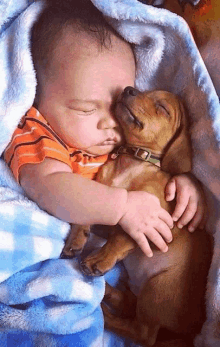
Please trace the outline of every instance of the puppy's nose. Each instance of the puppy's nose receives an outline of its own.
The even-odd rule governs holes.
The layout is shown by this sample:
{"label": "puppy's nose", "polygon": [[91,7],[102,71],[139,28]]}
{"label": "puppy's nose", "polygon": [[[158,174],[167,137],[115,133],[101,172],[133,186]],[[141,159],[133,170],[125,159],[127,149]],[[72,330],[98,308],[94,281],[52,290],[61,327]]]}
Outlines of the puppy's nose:
{"label": "puppy's nose", "polygon": [[138,90],[130,86],[129,86],[125,88],[122,94],[124,97],[129,96],[136,96],[139,92]]}

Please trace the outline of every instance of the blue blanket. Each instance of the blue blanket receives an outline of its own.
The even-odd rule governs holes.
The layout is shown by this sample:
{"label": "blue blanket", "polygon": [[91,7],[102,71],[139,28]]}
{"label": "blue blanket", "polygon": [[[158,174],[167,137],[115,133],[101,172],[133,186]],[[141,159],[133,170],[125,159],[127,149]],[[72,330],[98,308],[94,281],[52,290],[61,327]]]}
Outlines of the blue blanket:
{"label": "blue blanket", "polygon": [[[49,215],[28,199],[21,188],[14,180],[5,163],[0,158],[0,323],[1,328],[0,339],[0,346],[126,346],[135,345],[104,330],[100,305],[104,292],[104,278],[92,278],[84,276],[80,272],[77,259],[73,261],[58,258],[70,227],[68,224]],[[220,154],[219,150],[220,140],[220,108],[218,95],[203,61],[194,42],[188,26],[180,17],[165,10],[146,5],[134,0],[92,0],[95,6],[102,12],[113,27],[127,40],[133,44],[137,62],[136,86],[141,90],[163,89],[179,94],[186,103],[191,121],[191,134],[193,149],[193,172],[204,184],[210,209],[209,222],[207,226],[208,231],[214,235],[216,243],[212,267],[210,271],[207,298],[208,318],[201,334],[197,339],[198,346],[211,346],[213,327],[220,310],[217,295],[219,288],[218,275],[219,267],[218,256],[220,228]],[[0,153],[1,155],[22,115],[29,109],[33,102],[36,88],[36,79],[29,48],[31,27],[44,7],[44,1],[16,0],[18,1],[0,0],[0,130]],[[114,285],[118,285],[124,276],[123,265],[118,265],[105,278]]]}

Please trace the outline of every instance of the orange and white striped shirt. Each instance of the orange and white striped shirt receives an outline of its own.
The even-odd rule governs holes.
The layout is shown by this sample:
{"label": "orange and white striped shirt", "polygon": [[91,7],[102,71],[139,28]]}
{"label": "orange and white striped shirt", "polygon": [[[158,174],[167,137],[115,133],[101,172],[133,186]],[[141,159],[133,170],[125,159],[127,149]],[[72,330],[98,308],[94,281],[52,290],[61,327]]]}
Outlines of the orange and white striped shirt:
{"label": "orange and white striped shirt", "polygon": [[108,155],[95,156],[91,156],[78,149],[70,147],[64,143],[62,139],[57,135],[44,118],[37,110],[36,108],[32,107],[21,120],[18,126],[12,136],[12,138],[4,153],[4,158],[9,167],[12,171],[17,181],[19,181],[19,171],[22,165],[29,164],[36,164],[42,162],[46,157],[56,159],[67,164],[72,169],[73,173],[77,173],[90,179],[95,179],[97,173],[100,166],[104,164],[108,159]]}

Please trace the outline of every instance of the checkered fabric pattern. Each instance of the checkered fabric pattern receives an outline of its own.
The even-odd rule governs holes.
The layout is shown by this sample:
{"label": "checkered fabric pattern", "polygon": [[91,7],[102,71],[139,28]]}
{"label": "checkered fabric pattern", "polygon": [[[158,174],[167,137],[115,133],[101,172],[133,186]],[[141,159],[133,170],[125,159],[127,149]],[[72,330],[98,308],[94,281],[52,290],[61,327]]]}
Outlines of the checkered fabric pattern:
{"label": "checkered fabric pattern", "polygon": [[[81,274],[77,260],[72,261],[59,259],[69,225],[43,212],[32,202],[28,200],[21,188],[16,183],[4,162],[0,158],[0,324],[1,328],[0,339],[0,346],[55,346],[59,347],[70,346],[135,346],[129,342],[105,331],[103,325],[103,319],[100,305],[104,292],[104,278],[95,278],[85,277]],[[211,213],[209,227],[215,238],[215,245],[213,263],[210,271],[207,296],[208,318],[203,330],[197,341],[198,347],[217,346],[220,342],[220,337],[215,333],[220,310],[219,284],[220,212],[220,190],[219,186],[220,168],[220,110],[219,101],[215,88],[192,38],[189,28],[181,18],[165,10],[146,5],[136,0],[92,0],[96,7],[107,16],[110,23],[124,38],[133,44],[137,65],[136,87],[142,90],[165,89],[181,96],[187,105],[190,117],[193,152],[193,172],[205,185]],[[0,0],[0,154],[3,152],[23,114],[32,106],[36,89],[36,79],[29,47],[31,27],[45,5],[44,1],[10,0]],[[115,283],[122,273],[121,269],[114,268],[107,278]]]}

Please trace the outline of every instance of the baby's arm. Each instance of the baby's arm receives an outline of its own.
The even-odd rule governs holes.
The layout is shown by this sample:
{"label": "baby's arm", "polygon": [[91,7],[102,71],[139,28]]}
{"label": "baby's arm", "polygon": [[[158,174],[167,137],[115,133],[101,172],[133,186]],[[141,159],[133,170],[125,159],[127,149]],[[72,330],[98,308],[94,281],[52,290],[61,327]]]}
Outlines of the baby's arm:
{"label": "baby's arm", "polygon": [[153,242],[161,251],[165,252],[168,248],[165,240],[169,243],[172,239],[172,235],[170,230],[173,226],[173,222],[171,217],[168,212],[161,208],[159,201],[154,195],[144,192],[128,192],[124,189],[107,186],[72,173],[68,165],[53,159],[47,158],[40,164],[28,164],[21,167],[20,174],[20,182],[29,197],[37,203],[42,208],[53,215],[68,222],[78,224],[97,224],[114,225],[119,223],[124,230],[135,240],[147,256],[153,256],[147,238]]}
{"label": "baby's arm", "polygon": [[189,223],[188,227],[188,231],[193,232],[197,227],[204,228],[206,219],[206,206],[205,199],[202,187],[199,181],[191,174],[187,173],[188,174],[183,174],[174,176],[168,183],[165,190],[165,197],[167,201],[172,201],[176,196],[176,206],[174,211],[172,215],[174,221],[177,221],[177,227],[181,228]]}

